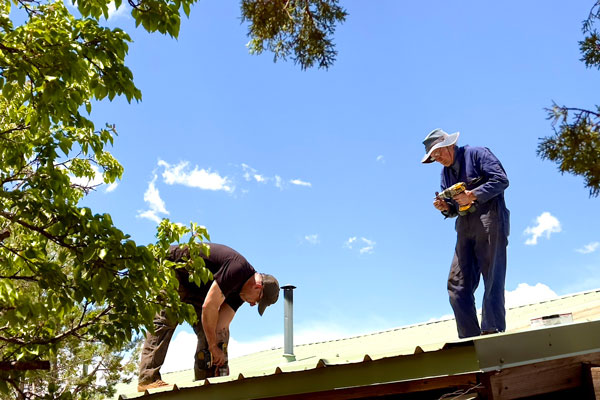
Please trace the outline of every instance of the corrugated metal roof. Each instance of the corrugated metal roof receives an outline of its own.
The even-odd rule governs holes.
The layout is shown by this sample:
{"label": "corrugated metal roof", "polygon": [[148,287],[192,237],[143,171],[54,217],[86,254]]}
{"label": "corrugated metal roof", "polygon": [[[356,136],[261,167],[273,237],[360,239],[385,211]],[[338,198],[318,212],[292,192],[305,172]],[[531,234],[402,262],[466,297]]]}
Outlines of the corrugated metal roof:
{"label": "corrugated metal roof", "polygon": [[[357,365],[364,369],[367,364],[377,375],[380,382],[384,381],[385,368],[393,364],[393,380],[414,379],[421,377],[464,373],[498,367],[497,348],[503,349],[503,358],[514,358],[513,365],[527,361],[527,357],[558,357],[553,353],[544,354],[544,347],[529,346],[537,350],[529,353],[523,352],[513,355],[510,349],[515,347],[504,343],[513,341],[511,333],[536,331],[529,326],[532,319],[555,314],[571,313],[575,323],[600,320],[600,289],[569,295],[555,299],[513,308],[507,311],[507,333],[473,340],[457,340],[455,321],[451,318],[341,339],[295,346],[296,361],[288,362],[284,359],[282,348],[258,352],[230,360],[230,375],[226,377],[211,378],[206,381],[193,382],[193,370],[188,370],[163,375],[164,380],[177,386],[151,390],[148,394],[154,399],[154,394],[167,392],[187,388],[196,388],[199,398],[204,398],[200,392],[208,394],[207,385],[211,387],[210,392],[215,392],[220,386],[223,392],[236,385],[211,385],[251,379],[243,390],[247,392],[257,378],[313,370],[318,373],[321,368],[329,366],[348,366]],[[134,398],[148,395],[136,392],[136,384],[117,387],[122,398]],[[544,333],[535,333],[533,337],[529,334],[519,335],[519,342],[531,341],[542,343],[547,339]],[[573,347],[564,344],[554,347],[553,351],[578,352]],[[584,349],[594,347],[594,343],[585,342]],[[295,393],[291,386],[295,381],[286,382],[291,393]],[[344,384],[344,377],[338,376],[340,384]],[[564,332],[570,334],[567,329],[553,332]],[[312,379],[312,384],[316,385],[317,379]],[[315,386],[315,390],[327,389]],[[356,377],[346,371],[347,376]],[[300,375],[293,374],[298,381]]]}

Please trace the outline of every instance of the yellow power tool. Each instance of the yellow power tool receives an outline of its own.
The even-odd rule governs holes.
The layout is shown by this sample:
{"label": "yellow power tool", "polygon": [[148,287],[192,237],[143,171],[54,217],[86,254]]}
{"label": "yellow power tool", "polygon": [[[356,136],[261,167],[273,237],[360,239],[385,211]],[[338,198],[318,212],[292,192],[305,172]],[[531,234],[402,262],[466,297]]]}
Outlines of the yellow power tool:
{"label": "yellow power tool", "polygon": [[[451,199],[455,196],[463,192],[467,189],[467,185],[463,182],[459,182],[447,188],[440,193],[436,193],[436,197],[440,197],[446,199]],[[476,209],[476,205],[474,202],[464,206],[460,206],[458,210],[458,214],[462,216],[466,215],[475,211]]]}

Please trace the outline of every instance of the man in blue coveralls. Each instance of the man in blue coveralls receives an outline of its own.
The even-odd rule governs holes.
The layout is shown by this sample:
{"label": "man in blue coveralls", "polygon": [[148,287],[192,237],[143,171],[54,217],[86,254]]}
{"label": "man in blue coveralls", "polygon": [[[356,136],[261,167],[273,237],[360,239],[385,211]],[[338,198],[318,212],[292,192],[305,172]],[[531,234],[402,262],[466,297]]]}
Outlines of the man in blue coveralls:
{"label": "man in blue coveralls", "polygon": [[[448,291],[451,305],[455,315],[459,337],[462,338],[506,331],[504,298],[506,265],[506,250],[509,232],[509,211],[506,207],[504,199],[504,191],[510,183],[500,162],[488,148],[464,146],[460,147],[456,145],[459,133],[449,134],[440,129],[434,129],[423,141],[426,152],[421,163],[438,162],[444,166],[441,173],[441,189],[443,190],[459,182],[465,183],[468,189],[448,200],[437,196],[432,204],[447,218],[457,217],[455,225],[457,240],[448,280]],[[483,299],[481,328],[477,318],[474,295],[480,279],[482,274],[485,288]],[[459,207],[471,205],[471,212],[459,213]]]}

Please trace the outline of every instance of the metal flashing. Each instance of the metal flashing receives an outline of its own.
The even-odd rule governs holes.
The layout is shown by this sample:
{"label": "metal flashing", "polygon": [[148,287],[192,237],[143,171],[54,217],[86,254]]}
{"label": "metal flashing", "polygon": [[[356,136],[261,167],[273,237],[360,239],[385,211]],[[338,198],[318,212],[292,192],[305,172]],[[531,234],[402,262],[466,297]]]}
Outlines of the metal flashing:
{"label": "metal flashing", "polygon": [[587,354],[600,351],[600,321],[577,323],[549,327],[516,333],[509,333],[479,337],[473,341],[479,361],[480,368],[485,371],[499,370],[538,362]]}

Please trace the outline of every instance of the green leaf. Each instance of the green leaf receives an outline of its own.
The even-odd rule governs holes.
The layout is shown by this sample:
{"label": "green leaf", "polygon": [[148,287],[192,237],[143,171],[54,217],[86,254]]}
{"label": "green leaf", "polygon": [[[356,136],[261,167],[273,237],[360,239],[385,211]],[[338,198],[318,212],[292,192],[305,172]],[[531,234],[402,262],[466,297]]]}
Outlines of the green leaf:
{"label": "green leaf", "polygon": [[7,394],[9,393],[9,387],[7,381],[3,379],[0,379],[0,393]]}

